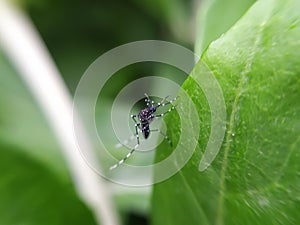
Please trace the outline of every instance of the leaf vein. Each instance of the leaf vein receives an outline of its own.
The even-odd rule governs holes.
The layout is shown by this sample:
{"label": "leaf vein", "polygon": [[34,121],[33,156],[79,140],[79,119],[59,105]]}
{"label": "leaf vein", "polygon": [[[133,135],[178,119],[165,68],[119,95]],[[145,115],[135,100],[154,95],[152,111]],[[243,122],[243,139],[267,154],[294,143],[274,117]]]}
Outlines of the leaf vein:
{"label": "leaf vein", "polygon": [[236,116],[240,108],[241,98],[243,92],[248,80],[248,74],[251,72],[252,64],[255,58],[256,50],[258,46],[261,41],[262,35],[261,35],[265,26],[267,20],[263,21],[260,27],[261,28],[258,33],[257,37],[254,42],[253,49],[245,66],[243,71],[241,73],[241,77],[239,82],[237,88],[230,116],[228,129],[227,134],[225,138],[224,150],[224,154],[221,168],[220,181],[220,187],[218,203],[217,215],[216,220],[216,224],[222,225],[224,219],[223,217],[224,199],[226,188],[225,181],[226,173],[228,165],[228,159],[229,151],[231,147],[232,140],[234,133]]}

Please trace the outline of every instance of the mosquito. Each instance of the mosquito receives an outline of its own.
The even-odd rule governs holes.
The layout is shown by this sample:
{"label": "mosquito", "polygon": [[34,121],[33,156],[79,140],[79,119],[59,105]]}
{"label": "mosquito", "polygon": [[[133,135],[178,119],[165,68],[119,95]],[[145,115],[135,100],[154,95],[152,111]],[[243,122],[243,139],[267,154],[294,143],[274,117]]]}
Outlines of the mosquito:
{"label": "mosquito", "polygon": [[[171,104],[178,99],[177,98],[177,97],[171,100],[167,101],[167,100],[169,96],[166,97],[161,101],[157,103],[151,100],[149,96],[145,93],[145,97],[146,96],[145,100],[147,107],[143,109],[137,114],[131,115],[132,120],[134,121],[135,127],[135,132],[134,136],[136,139],[137,143],[134,148],[131,149],[124,158],[109,168],[112,170],[123,164],[134,152],[140,144],[140,140],[139,133],[142,133],[144,139],[148,139],[149,136],[151,132],[159,132],[168,142],[172,147],[172,143],[168,136],[165,134],[159,129],[151,129],[150,126],[151,122],[156,118],[162,117],[166,115],[168,113],[175,109],[176,105]],[[159,114],[155,114],[156,110],[160,107],[163,107],[168,105],[172,105],[168,110],[163,113]],[[123,146],[128,147],[125,145],[128,141],[128,140],[124,142],[119,144],[119,146]]]}

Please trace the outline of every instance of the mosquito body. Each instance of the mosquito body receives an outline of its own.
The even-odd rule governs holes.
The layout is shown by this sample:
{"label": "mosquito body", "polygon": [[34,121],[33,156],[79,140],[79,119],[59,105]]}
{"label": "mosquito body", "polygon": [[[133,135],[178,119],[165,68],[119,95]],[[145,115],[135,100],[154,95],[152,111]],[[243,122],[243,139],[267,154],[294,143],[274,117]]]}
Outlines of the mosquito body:
{"label": "mosquito body", "polygon": [[140,122],[140,127],[143,135],[146,140],[149,136],[150,132],[150,124],[154,119],[155,117],[154,112],[156,111],[156,107],[149,107],[151,108],[146,108],[140,111],[139,115],[138,113],[138,118]]}
{"label": "mosquito body", "polygon": [[[161,102],[155,103],[156,102],[150,100],[150,97],[146,94],[145,93],[146,98],[145,101],[147,105],[147,107],[141,110],[138,115],[130,115],[133,120],[135,124],[135,135],[137,143],[134,148],[133,148],[128,152],[126,156],[117,163],[110,167],[110,170],[115,169],[126,161],[138,147],[140,143],[140,140],[139,133],[142,133],[143,137],[146,139],[148,138],[151,132],[158,132],[168,141],[171,146],[173,142],[169,139],[167,135],[160,131],[160,129],[150,129],[150,125],[151,123],[155,118],[162,117],[171,111],[175,109],[175,105],[171,104],[178,98],[175,98],[169,101],[167,101],[168,96],[164,98]],[[155,114],[156,110],[160,107],[163,107],[170,104],[171,105],[172,105],[168,110],[163,113],[159,114]],[[125,143],[129,142],[128,141],[128,140],[123,143],[119,143],[122,144],[119,146],[125,146]]]}

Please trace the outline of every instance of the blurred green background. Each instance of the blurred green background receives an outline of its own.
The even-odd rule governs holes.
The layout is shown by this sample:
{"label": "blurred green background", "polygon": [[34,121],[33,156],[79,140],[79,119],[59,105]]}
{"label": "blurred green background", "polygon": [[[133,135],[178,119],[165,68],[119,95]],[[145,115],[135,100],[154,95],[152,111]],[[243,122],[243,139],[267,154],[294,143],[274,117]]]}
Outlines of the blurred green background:
{"label": "blurred green background", "polygon": [[[115,47],[129,42],[141,40],[155,39],[175,42],[191,49],[193,49],[194,32],[190,23],[192,22],[194,14],[193,9],[193,2],[189,0],[188,1],[176,0],[171,2],[163,0],[147,1],[128,0],[124,1],[95,0],[81,1],[56,1],[29,1],[26,8],[38,30],[41,34],[47,45],[65,79],[66,83],[71,91],[73,93],[80,78],[86,69],[98,56]],[[127,72],[121,81],[119,76],[114,82],[125,83],[146,72],[148,73],[154,70],[152,66],[141,66],[138,68],[133,68]],[[106,96],[110,97],[117,92],[118,84],[109,91]]]}
{"label": "blurred green background", "polygon": [[[65,161],[54,135],[38,105],[11,62],[0,47],[0,176],[0,225],[27,224],[96,224],[95,219],[89,209],[81,201],[76,193]],[[30,17],[44,41],[58,68],[71,94],[74,94],[77,85],[85,70],[98,56],[115,47],[132,41],[154,39],[175,42],[193,50],[194,31],[192,25],[195,15],[194,2],[177,0],[171,2],[163,0],[147,1],[128,0],[124,1],[94,0],[81,1],[53,0],[25,0],[13,2],[19,7]],[[118,187],[115,194],[117,207],[121,215],[121,219],[124,224],[147,224],[149,220],[149,188],[145,190],[126,189]],[[101,94],[102,99],[109,105],[119,90],[129,82],[141,76],[180,73],[173,68],[156,64],[147,63],[130,66],[121,71],[108,82]],[[115,144],[116,139],[110,136],[111,145]],[[183,83],[182,78],[176,82]]]}

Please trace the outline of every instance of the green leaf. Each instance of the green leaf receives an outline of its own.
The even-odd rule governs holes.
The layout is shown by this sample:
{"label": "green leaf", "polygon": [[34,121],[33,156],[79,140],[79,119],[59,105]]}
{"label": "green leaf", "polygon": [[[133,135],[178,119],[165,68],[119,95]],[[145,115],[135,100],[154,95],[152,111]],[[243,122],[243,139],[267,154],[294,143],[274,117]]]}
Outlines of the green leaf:
{"label": "green leaf", "polygon": [[205,0],[201,2],[197,18],[197,31],[195,49],[196,54],[200,55],[208,46],[211,42],[215,40],[219,37],[231,27],[249,8],[256,0],[242,0],[244,1],[236,0]]}
{"label": "green leaf", "polygon": [[[223,36],[211,44],[203,56],[201,62],[197,64],[189,79],[184,83],[183,88],[192,99],[198,111],[200,123],[200,134],[197,147],[191,159],[176,175],[165,181],[155,185],[153,194],[152,219],[154,225],[165,224],[230,224],[297,224],[300,220],[300,135],[300,28],[300,2],[296,0],[280,1],[266,0],[256,2],[244,16]],[[211,130],[211,113],[208,102],[203,92],[195,81],[208,68],[215,77],[223,90],[227,113],[226,130],[224,141],[218,155],[205,172],[199,172],[198,167],[208,141]],[[179,121],[177,114],[169,114],[166,119],[168,126],[168,132],[174,141],[178,142],[180,129],[177,125]],[[167,157],[170,152],[165,151],[166,145],[157,150],[157,160]],[[193,124],[193,118],[184,117]],[[183,108],[186,102],[181,102]]]}
{"label": "green leaf", "polygon": [[92,214],[78,198],[75,193],[70,184],[61,181],[55,174],[40,163],[38,163],[24,154],[19,150],[13,147],[1,144],[0,149],[0,157],[1,161],[0,166],[0,224],[11,225],[19,224],[36,225],[44,224],[43,225],[86,224],[95,224]]}

